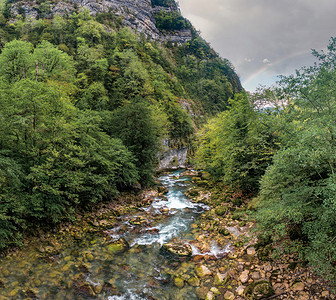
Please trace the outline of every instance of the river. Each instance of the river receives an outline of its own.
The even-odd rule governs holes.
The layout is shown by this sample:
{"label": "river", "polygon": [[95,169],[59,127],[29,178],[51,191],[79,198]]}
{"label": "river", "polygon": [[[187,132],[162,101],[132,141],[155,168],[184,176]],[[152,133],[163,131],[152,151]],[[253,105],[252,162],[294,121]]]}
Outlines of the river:
{"label": "river", "polygon": [[[206,205],[189,201],[184,194],[185,190],[190,186],[190,178],[181,175],[182,171],[176,171],[159,178],[163,185],[168,188],[168,192],[162,197],[156,198],[149,207],[142,208],[133,214],[125,215],[118,218],[114,227],[105,231],[103,235],[89,235],[84,242],[79,242],[48,259],[43,258],[35,253],[22,253],[18,256],[9,258],[1,262],[0,271],[0,282],[3,286],[0,290],[1,299],[77,299],[106,299],[110,300],[125,299],[197,299],[194,286],[185,284],[183,288],[178,288],[173,280],[177,275],[187,282],[191,278],[196,277],[194,270],[196,265],[191,258],[181,258],[172,256],[162,251],[161,246],[165,243],[178,239],[192,246],[193,255],[206,255],[192,243],[195,236],[195,224],[202,213],[208,209]],[[110,253],[106,244],[106,240],[116,240],[123,238],[129,243],[129,249],[120,253]],[[227,252],[227,248],[220,249],[215,243],[206,254],[216,256]]]}

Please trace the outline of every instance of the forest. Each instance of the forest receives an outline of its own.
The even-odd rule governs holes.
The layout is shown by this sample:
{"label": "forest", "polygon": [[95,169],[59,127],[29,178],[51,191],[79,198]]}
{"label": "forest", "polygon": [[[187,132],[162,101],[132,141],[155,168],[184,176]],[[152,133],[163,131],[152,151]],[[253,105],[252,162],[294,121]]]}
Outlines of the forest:
{"label": "forest", "polygon": [[[120,19],[112,13],[92,15],[85,9],[63,17],[56,15],[51,19],[33,19],[21,17],[14,23],[10,21],[12,16],[7,4],[0,15],[0,192],[0,248],[21,244],[21,237],[36,226],[51,227],[62,221],[72,219],[76,211],[89,208],[96,203],[113,199],[122,191],[131,190],[139,184],[143,187],[151,185],[158,160],[157,155],[165,138],[169,138],[173,146],[189,145],[195,130],[209,116],[226,108],[229,98],[241,89],[240,83],[229,61],[221,59],[202,38],[195,33],[191,41],[182,46],[163,45],[121,26]],[[191,117],[191,112],[181,108],[180,101],[189,101],[196,117]]]}

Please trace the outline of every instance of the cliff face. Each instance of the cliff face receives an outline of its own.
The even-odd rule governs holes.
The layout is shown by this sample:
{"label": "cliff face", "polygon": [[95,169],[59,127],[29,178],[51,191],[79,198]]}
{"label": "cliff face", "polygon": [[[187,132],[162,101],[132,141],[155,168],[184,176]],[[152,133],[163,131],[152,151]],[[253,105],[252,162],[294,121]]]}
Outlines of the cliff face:
{"label": "cliff face", "polygon": [[[178,11],[178,7],[174,4],[169,7],[153,6],[151,0],[69,0],[63,1],[50,2],[47,7],[48,17],[57,14],[61,15],[70,14],[78,8],[87,8],[93,14],[109,12],[121,17],[123,26],[129,27],[139,32],[144,34],[151,39],[158,40],[163,42],[170,41],[174,43],[181,44],[192,39],[191,30],[181,30],[162,32],[156,27],[154,16],[154,12],[165,11],[170,11],[168,12]],[[20,1],[13,4],[11,10],[12,14],[15,16],[21,12],[27,17],[37,18],[40,11],[40,5],[35,1]]]}

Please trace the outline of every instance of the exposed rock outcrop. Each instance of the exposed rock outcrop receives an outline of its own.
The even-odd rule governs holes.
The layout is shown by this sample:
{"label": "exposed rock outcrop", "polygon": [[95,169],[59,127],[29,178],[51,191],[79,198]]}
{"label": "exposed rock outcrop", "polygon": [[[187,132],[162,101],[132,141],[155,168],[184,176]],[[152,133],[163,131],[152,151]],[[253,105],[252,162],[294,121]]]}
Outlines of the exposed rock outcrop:
{"label": "exposed rock outcrop", "polygon": [[[151,0],[102,0],[98,1],[94,0],[61,0],[59,1],[51,2],[48,4],[46,16],[49,18],[56,14],[65,15],[69,15],[77,9],[86,8],[93,14],[108,12],[121,17],[123,26],[131,28],[139,32],[144,34],[151,39],[158,40],[163,42],[170,41],[174,43],[180,44],[184,43],[192,38],[191,31],[187,30],[160,32],[156,26],[154,17],[154,13],[162,10],[170,12],[179,10],[175,3],[170,7],[152,6]],[[12,5],[11,10],[12,15],[15,16],[19,15],[19,12],[23,13],[26,17],[37,18],[40,11],[40,5],[38,1],[18,1]]]}
{"label": "exposed rock outcrop", "polygon": [[167,169],[172,169],[185,168],[187,164],[187,156],[188,150],[187,146],[179,149],[168,149],[160,154],[160,158],[159,165],[157,169],[160,171]]}

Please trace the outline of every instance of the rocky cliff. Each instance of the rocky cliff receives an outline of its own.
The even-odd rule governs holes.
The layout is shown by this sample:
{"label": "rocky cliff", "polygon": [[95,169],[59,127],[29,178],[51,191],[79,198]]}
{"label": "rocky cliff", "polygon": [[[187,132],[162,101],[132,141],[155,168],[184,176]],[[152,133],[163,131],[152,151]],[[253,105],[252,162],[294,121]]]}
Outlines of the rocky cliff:
{"label": "rocky cliff", "polygon": [[[65,0],[60,0],[62,1],[44,2],[43,10],[46,16],[50,18],[56,14],[65,15],[69,15],[77,9],[86,8],[93,14],[108,12],[120,17],[121,17],[123,26],[129,27],[139,32],[144,34],[151,39],[158,40],[163,42],[170,41],[174,43],[180,44],[184,43],[192,38],[191,31],[188,29],[168,31],[161,31],[157,28],[154,14],[161,11],[170,12],[180,12],[174,1],[168,6],[161,6],[153,5],[151,0]],[[25,17],[38,18],[41,11],[41,1],[18,1],[11,6],[11,12],[13,16],[24,15]]]}

